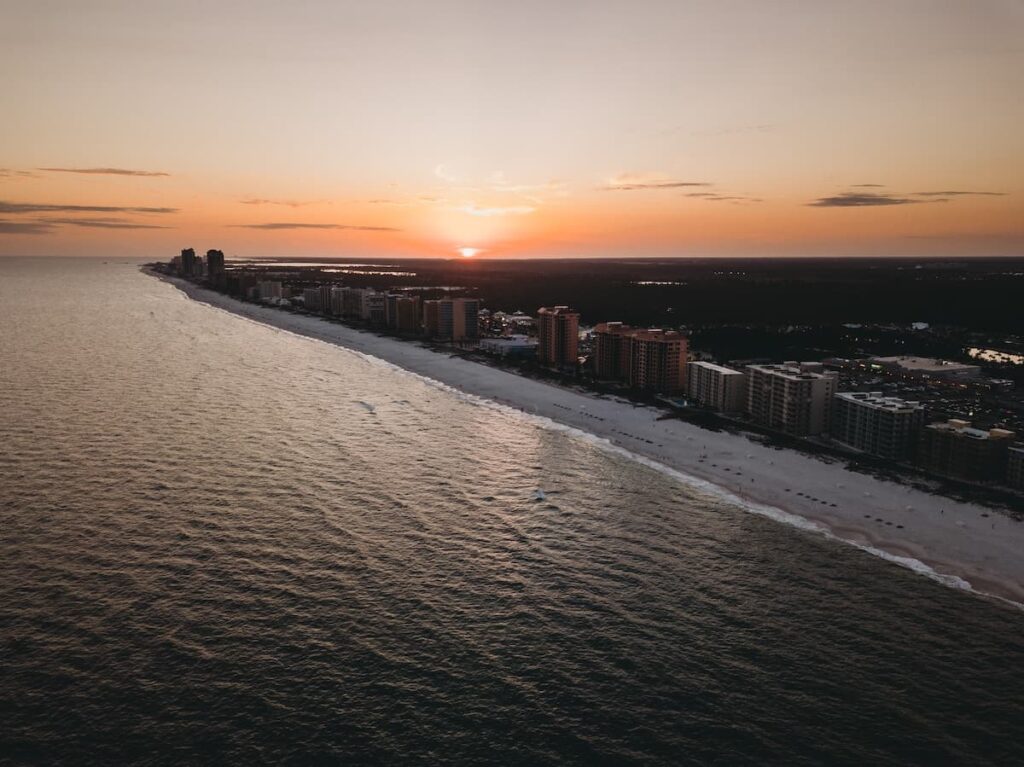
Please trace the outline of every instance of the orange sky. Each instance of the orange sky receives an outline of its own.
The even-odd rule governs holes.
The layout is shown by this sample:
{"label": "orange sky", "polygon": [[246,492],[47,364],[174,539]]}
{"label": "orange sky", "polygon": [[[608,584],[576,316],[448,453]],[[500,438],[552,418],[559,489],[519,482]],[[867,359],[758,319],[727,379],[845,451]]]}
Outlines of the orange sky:
{"label": "orange sky", "polygon": [[455,256],[463,246],[480,249],[478,257],[776,255],[1024,255],[1024,4],[1016,0],[918,0],[847,2],[533,2],[215,3],[41,2],[4,3],[0,40],[0,255],[169,256],[184,246],[225,249],[229,256]]}

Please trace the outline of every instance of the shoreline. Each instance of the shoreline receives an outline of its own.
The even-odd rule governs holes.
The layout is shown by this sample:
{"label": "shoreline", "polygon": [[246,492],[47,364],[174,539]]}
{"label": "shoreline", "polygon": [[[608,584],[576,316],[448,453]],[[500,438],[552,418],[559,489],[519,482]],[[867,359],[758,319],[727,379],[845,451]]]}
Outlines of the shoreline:
{"label": "shoreline", "polygon": [[661,410],[620,400],[572,390],[459,357],[441,354],[412,342],[385,337],[308,315],[300,315],[241,301],[183,280],[144,269],[145,273],[176,287],[188,298],[277,329],[334,344],[434,382],[487,405],[527,416],[543,426],[570,431],[573,435],[670,475],[684,484],[762,516],[851,545],[951,587],[967,590],[1024,608],[1024,524],[985,507],[928,494],[917,489],[856,472],[837,462],[827,463],[805,454],[764,445],[741,434],[708,431],[679,419],[658,420]]}

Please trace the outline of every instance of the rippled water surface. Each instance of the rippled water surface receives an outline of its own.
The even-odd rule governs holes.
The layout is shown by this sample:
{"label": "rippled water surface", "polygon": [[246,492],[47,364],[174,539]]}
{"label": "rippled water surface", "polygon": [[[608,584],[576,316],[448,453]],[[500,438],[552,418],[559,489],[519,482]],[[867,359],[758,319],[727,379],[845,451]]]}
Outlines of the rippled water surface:
{"label": "rippled water surface", "polygon": [[352,352],[285,333],[197,303],[125,262],[0,259],[0,503],[1,759],[24,763],[435,763],[1004,764],[1024,762],[1024,615],[943,587],[872,557],[733,508],[577,438],[473,402]]}

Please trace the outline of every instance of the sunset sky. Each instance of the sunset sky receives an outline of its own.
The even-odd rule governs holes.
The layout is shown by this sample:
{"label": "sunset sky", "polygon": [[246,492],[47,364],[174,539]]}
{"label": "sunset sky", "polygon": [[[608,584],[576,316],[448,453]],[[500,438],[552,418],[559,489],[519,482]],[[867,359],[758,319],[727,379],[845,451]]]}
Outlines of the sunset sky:
{"label": "sunset sky", "polygon": [[0,255],[169,256],[186,246],[223,249],[230,256],[458,257],[460,248],[475,248],[479,257],[806,255],[1024,255],[1024,1],[1000,0],[553,2],[149,2],[0,1]]}

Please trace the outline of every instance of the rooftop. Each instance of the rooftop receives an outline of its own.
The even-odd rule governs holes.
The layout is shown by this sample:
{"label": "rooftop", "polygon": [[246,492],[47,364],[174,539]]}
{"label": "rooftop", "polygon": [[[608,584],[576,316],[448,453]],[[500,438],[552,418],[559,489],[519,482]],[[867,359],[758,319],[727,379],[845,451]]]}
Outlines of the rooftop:
{"label": "rooftop", "polygon": [[951,372],[957,370],[975,370],[978,366],[933,358],[906,356],[892,356],[890,357],[875,357],[870,360],[880,364],[889,364],[896,365],[905,369],[925,372],[934,371]]}
{"label": "rooftop", "polygon": [[740,371],[713,363],[705,361],[694,361],[689,364],[695,365],[721,373],[732,375],[746,375],[741,371]]}
{"label": "rooftop", "polygon": [[839,392],[835,396],[847,401],[853,401],[866,406],[897,412],[909,412],[924,409],[920,402],[906,400],[896,397],[884,397],[881,392]]}

